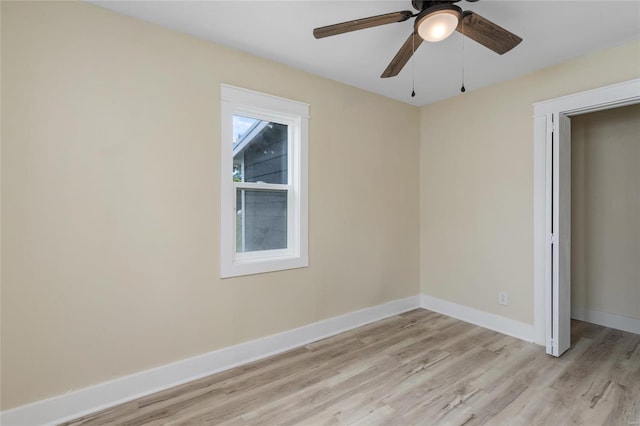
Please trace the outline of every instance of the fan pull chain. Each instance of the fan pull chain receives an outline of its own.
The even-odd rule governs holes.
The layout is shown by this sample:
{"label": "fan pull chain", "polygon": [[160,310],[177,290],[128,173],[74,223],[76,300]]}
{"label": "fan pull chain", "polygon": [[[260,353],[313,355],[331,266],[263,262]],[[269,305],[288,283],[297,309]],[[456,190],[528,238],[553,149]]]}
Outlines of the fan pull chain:
{"label": "fan pull chain", "polygon": [[413,35],[412,33],[412,89],[411,98],[415,97],[415,45],[415,31]]}
{"label": "fan pull chain", "polygon": [[463,94],[466,90],[464,82],[465,80],[465,59],[464,48],[465,44],[464,25],[464,16],[463,14],[462,21],[462,29],[461,33],[462,37],[462,80],[461,91]]}

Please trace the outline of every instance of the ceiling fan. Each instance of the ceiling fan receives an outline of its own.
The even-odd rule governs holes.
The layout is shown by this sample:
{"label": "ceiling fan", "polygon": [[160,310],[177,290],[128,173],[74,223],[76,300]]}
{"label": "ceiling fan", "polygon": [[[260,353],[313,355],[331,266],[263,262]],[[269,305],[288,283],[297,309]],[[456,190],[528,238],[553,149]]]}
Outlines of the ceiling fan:
{"label": "ceiling fan", "polygon": [[[433,42],[444,40],[456,30],[475,41],[501,55],[511,50],[521,42],[521,38],[487,19],[471,11],[463,11],[459,6],[452,4],[461,0],[443,0],[439,1],[417,0],[412,0],[412,5],[419,13],[407,10],[369,17],[316,28],[312,32],[316,39],[332,36],[348,32],[404,21],[414,17],[414,30],[391,61],[380,77],[385,78],[397,76],[424,39]],[[473,3],[479,0],[466,0]]]}

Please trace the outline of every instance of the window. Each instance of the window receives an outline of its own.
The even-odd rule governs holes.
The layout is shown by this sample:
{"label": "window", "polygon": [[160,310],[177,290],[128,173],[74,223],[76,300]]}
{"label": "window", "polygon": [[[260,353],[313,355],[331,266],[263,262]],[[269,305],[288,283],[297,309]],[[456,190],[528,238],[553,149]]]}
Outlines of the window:
{"label": "window", "polygon": [[308,105],[298,102],[226,85],[221,85],[221,126],[222,130],[221,159],[221,272],[222,278],[303,267],[308,266],[308,220],[307,216],[308,160]]}

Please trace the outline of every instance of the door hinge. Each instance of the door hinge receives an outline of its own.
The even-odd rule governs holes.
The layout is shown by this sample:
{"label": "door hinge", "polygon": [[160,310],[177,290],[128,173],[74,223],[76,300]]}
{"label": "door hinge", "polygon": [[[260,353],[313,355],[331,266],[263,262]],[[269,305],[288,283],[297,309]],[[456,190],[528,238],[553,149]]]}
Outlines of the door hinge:
{"label": "door hinge", "polygon": [[557,235],[555,234],[550,234],[549,237],[549,243],[552,244],[557,244],[558,242]]}

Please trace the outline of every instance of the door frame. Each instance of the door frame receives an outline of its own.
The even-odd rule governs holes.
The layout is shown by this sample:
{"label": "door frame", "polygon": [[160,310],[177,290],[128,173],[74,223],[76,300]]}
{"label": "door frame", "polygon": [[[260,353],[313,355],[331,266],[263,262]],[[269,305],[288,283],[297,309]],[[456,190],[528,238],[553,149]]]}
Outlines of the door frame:
{"label": "door frame", "polygon": [[550,227],[548,211],[550,207],[552,193],[548,191],[547,178],[552,169],[551,156],[547,154],[547,147],[550,147],[553,128],[553,115],[557,114],[569,116],[598,111],[640,103],[640,78],[632,80],[599,88],[539,102],[533,104],[534,113],[533,176],[534,185],[533,202],[533,226],[534,236],[533,240],[534,292],[534,342],[549,348],[551,344],[550,322],[554,312],[547,295],[551,290],[551,260],[547,255],[547,249],[552,240],[547,231]]}

